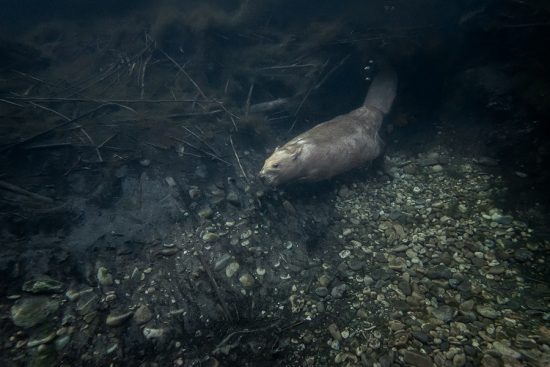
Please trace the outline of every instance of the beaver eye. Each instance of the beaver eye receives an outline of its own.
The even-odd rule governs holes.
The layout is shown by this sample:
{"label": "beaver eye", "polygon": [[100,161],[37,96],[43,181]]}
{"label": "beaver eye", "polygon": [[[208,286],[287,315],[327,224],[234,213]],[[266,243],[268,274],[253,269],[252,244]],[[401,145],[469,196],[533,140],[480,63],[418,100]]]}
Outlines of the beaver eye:
{"label": "beaver eye", "polygon": [[279,167],[279,163],[274,163],[273,165],[272,163],[272,168],[278,168]]}

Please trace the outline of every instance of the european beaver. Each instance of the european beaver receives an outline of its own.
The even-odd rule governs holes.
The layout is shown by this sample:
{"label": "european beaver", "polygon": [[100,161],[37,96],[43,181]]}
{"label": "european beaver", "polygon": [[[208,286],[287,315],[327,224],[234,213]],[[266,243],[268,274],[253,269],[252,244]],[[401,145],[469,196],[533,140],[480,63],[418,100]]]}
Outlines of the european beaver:
{"label": "european beaver", "polygon": [[266,183],[274,186],[293,181],[308,181],[313,182],[328,179],[336,175],[357,167],[375,159],[380,154],[382,142],[379,137],[378,132],[384,115],[388,113],[395,97],[397,88],[397,75],[393,69],[387,67],[374,77],[362,107],[322,123],[294,138],[281,147],[277,147],[274,152],[265,162],[260,172],[260,176]]}

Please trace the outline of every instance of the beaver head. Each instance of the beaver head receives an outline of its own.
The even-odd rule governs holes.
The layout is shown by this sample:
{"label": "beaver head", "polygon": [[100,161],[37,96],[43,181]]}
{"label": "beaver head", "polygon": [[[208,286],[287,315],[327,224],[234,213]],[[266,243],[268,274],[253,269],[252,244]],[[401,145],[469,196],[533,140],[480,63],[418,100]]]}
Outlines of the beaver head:
{"label": "beaver head", "polygon": [[302,174],[303,168],[298,159],[302,153],[303,145],[299,144],[287,144],[281,148],[277,147],[271,156],[265,160],[263,167],[259,174],[260,178],[266,183],[270,185],[276,186],[289,181],[299,178]]}

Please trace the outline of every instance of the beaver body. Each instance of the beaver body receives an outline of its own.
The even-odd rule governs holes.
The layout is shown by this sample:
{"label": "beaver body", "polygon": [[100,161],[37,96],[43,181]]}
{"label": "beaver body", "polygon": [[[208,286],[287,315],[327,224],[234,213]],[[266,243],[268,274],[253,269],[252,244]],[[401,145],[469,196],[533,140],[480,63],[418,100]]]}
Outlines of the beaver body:
{"label": "beaver body", "polygon": [[388,113],[394,100],[397,86],[397,78],[394,71],[388,69],[376,76],[370,87],[363,106],[348,113],[322,123],[294,138],[281,147],[276,148],[273,154],[266,160],[259,176],[267,183],[274,186],[293,181],[307,181],[312,182],[324,180],[362,165],[375,159],[381,153],[382,143],[378,134],[384,115]]}

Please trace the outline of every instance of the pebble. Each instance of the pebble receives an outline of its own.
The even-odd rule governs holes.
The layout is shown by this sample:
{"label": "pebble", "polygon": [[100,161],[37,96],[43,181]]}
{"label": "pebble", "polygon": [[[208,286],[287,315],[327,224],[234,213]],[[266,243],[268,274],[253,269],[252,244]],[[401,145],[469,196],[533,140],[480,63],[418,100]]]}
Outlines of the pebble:
{"label": "pebble", "polygon": [[435,173],[438,173],[443,171],[443,166],[439,164],[438,164],[431,166],[431,171]]}
{"label": "pebble", "polygon": [[111,274],[109,272],[107,268],[103,267],[99,267],[97,271],[97,279],[100,285],[105,286],[109,286],[113,285],[113,278]]}
{"label": "pebble", "polygon": [[424,354],[420,354],[420,353],[409,350],[405,350],[403,355],[404,359],[405,362],[413,366],[420,367],[432,367],[433,365],[432,361],[430,357]]}
{"label": "pebble", "polygon": [[492,347],[499,355],[512,358],[515,359],[519,359],[521,358],[521,354],[510,347],[498,341],[496,341],[492,343]]}
{"label": "pebble", "polygon": [[489,305],[477,305],[475,308],[476,312],[480,315],[486,318],[493,319],[494,319],[498,318],[501,314],[501,312],[496,310]]}
{"label": "pebble", "polygon": [[147,305],[140,305],[136,310],[133,316],[133,318],[136,323],[136,324],[141,325],[146,323],[151,320],[153,316],[152,313]]}
{"label": "pebble", "polygon": [[331,291],[331,296],[335,298],[342,298],[344,294],[348,289],[349,288],[347,284],[344,283],[334,287],[333,288]]}
{"label": "pebble", "polygon": [[213,217],[214,213],[213,209],[208,205],[206,205],[199,209],[199,211],[197,213],[199,216],[200,217],[204,219],[210,219]]}
{"label": "pebble", "polygon": [[42,323],[48,320],[52,314],[59,310],[60,304],[58,300],[45,297],[30,297],[28,298],[24,298],[17,300],[11,308],[11,318],[15,325],[20,327],[29,328]]}
{"label": "pebble", "polygon": [[246,288],[252,288],[255,282],[255,280],[253,276],[247,273],[245,273],[239,277],[239,282]]}
{"label": "pebble", "polygon": [[106,319],[106,325],[109,326],[113,327],[115,326],[119,326],[123,324],[132,317],[134,313],[131,311],[121,314],[109,314]]}
{"label": "pebble", "polygon": [[429,308],[429,311],[438,319],[444,322],[448,322],[452,321],[455,316],[457,312],[455,309],[449,306],[445,305],[434,308]]}
{"label": "pebble", "polygon": [[328,330],[333,339],[339,341],[342,339],[342,336],[337,325],[333,323],[328,326]]}
{"label": "pebble", "polygon": [[59,293],[63,292],[64,284],[45,275],[42,275],[32,280],[27,281],[22,285],[22,290],[31,293]]}
{"label": "pebble", "polygon": [[324,297],[328,296],[329,293],[328,288],[324,287],[317,287],[315,290],[315,294],[316,294],[320,297]]}
{"label": "pebble", "polygon": [[208,243],[209,242],[213,242],[217,241],[220,237],[218,234],[210,232],[203,233],[202,240]]}
{"label": "pebble", "polygon": [[146,326],[143,330],[143,335],[144,335],[146,339],[156,339],[160,338],[164,335],[165,331],[164,329],[160,328],[147,328]]}
{"label": "pebble", "polygon": [[225,273],[228,278],[230,278],[237,273],[240,267],[239,263],[235,262],[231,262],[233,263],[228,264],[225,270]]}

